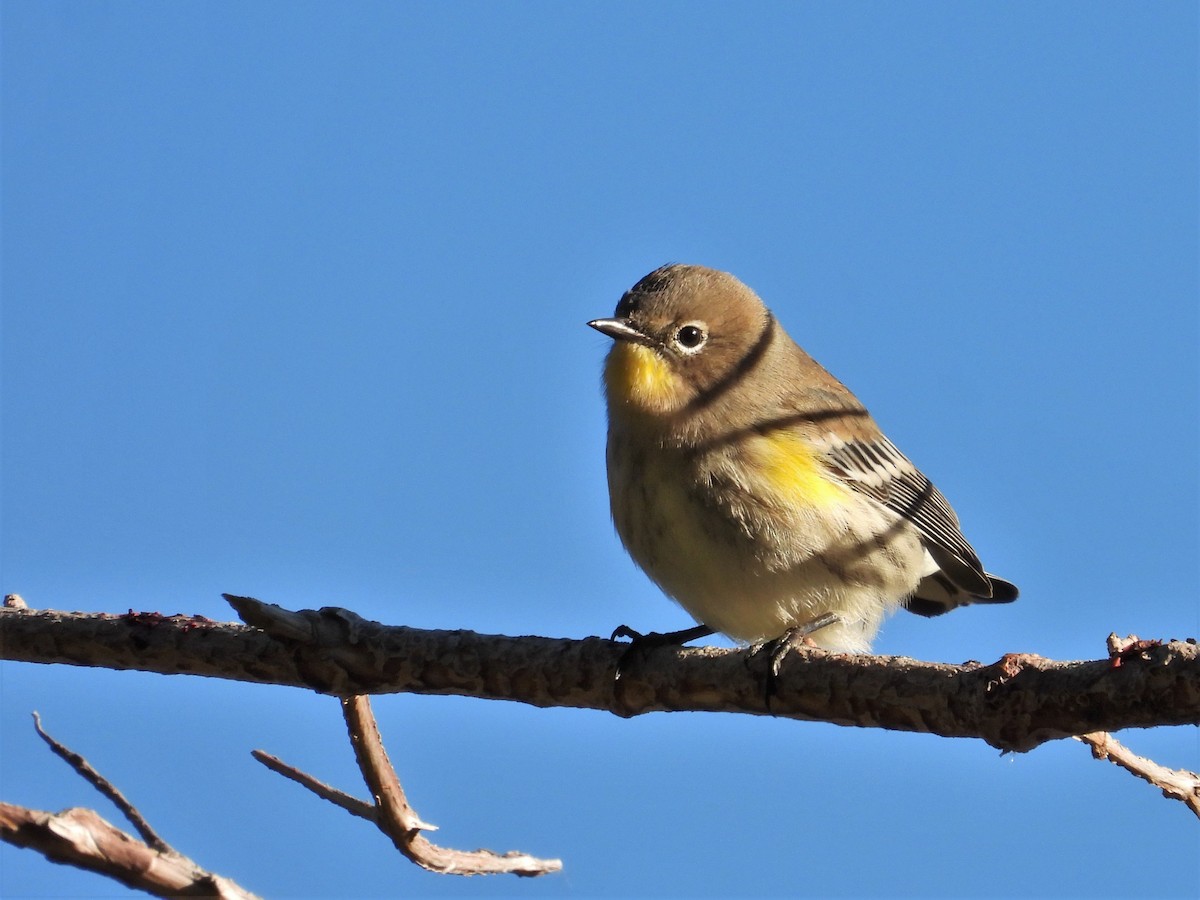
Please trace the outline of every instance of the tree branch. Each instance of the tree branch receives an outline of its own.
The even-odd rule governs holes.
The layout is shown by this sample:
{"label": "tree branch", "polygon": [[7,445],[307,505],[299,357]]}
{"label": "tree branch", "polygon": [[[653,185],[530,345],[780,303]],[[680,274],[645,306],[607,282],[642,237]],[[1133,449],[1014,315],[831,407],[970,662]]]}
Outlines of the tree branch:
{"label": "tree branch", "polygon": [[159,852],[109,823],[92,809],[74,808],[55,813],[31,809],[0,801],[0,840],[39,852],[49,860],[105,875],[131,888],[163,897],[199,896],[235,900],[256,900],[256,896],[244,890],[230,880],[206,871],[191,860],[179,854]]}
{"label": "tree branch", "polygon": [[262,751],[252,751],[253,757],[272,770],[294,781],[326,800],[354,815],[372,822],[406,858],[425,869],[442,874],[470,875],[485,874],[514,874],[530,878],[562,870],[562,860],[545,860],[516,852],[497,854],[489,850],[461,851],[434,845],[419,833],[438,828],[421,820],[409,803],[384,747],[367,697],[362,695],[342,699],[343,715],[360,770],[375,802],[371,804],[344,793]]}
{"label": "tree branch", "polygon": [[439,873],[465,875],[509,873],[529,877],[560,871],[563,863],[557,859],[543,860],[513,851],[502,855],[486,850],[462,851],[441,847],[428,841],[419,833],[432,827],[422,821],[410,805],[386,753],[367,696],[359,695],[342,700],[343,713],[361,772],[376,803],[378,825],[403,855],[424,868]]}
{"label": "tree branch", "polygon": [[1161,790],[1164,797],[1184,802],[1196,816],[1200,818],[1200,775],[1192,771],[1170,769],[1142,756],[1135,754],[1107,733],[1100,732],[1077,736],[1078,740],[1090,746],[1094,759],[1106,759]]}
{"label": "tree branch", "polygon": [[990,665],[925,663],[902,657],[839,655],[815,651],[795,653],[786,659],[767,708],[763,689],[767,660],[746,650],[666,647],[631,655],[614,674],[629,645],[594,637],[581,640],[500,636],[380,625],[338,608],[295,612],[248,598],[225,595],[249,626],[154,613],[115,615],[0,609],[0,659],[81,665],[299,686],[340,696],[404,692],[460,695],[517,701],[541,707],[560,706],[606,710],[624,717],[665,710],[736,712],[981,739],[1002,750],[1027,751],[1047,741],[1099,731],[1200,723],[1200,650],[1194,640],[1139,647],[1108,659],[1062,663],[1027,654],[1011,654]]}
{"label": "tree branch", "polygon": [[[377,824],[378,817],[376,807],[320,781],[312,776],[283,762],[276,757],[261,750],[251,750],[252,757],[271,770],[300,785],[321,798],[343,809],[352,815]],[[436,826],[425,825],[426,830],[436,830]]]}
{"label": "tree branch", "polygon": [[117,807],[138,832],[144,842],[152,849],[161,853],[177,852],[157,834],[140,812],[117,788],[90,765],[87,760],[52,737],[43,729],[39,714],[35,711],[32,715],[36,732],[50,747],[54,753],[64,760],[78,774]]}
{"label": "tree branch", "polygon": [[81,776],[106,797],[113,801],[142,834],[144,842],[121,830],[90,809],[73,808],[55,814],[0,801],[0,840],[39,852],[49,860],[105,875],[129,887],[163,897],[200,896],[231,900],[257,900],[256,896],[243,889],[233,881],[206,870],[170,846],[157,835],[142,815],[119,791],[81,756],[46,734],[35,712],[35,728],[44,741]]}

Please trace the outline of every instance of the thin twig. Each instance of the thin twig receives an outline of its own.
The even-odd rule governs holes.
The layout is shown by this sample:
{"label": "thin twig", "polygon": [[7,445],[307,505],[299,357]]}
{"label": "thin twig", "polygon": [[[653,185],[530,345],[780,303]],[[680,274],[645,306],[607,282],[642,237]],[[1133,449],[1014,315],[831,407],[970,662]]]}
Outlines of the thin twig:
{"label": "thin twig", "polygon": [[[301,785],[323,799],[336,805],[350,813],[373,823],[377,823],[378,819],[376,808],[368,803],[341,791],[331,786],[261,750],[254,750],[250,753],[258,761],[271,770]],[[436,826],[426,826],[432,828]]]}
{"label": "thin twig", "polygon": [[43,729],[38,712],[34,711],[32,715],[37,733],[50,747],[54,753],[68,763],[72,769],[115,805],[133,826],[148,846],[161,853],[177,853],[163,838],[161,838],[137,809],[114,785],[105,778],[81,755],[71,750],[53,738]]}
{"label": "thin twig", "polygon": [[1133,753],[1109,734],[1103,731],[1077,736],[1078,740],[1090,746],[1094,759],[1106,759],[1160,789],[1165,797],[1178,800],[1186,804],[1194,814],[1200,817],[1200,775],[1194,772],[1167,768],[1151,760]]}

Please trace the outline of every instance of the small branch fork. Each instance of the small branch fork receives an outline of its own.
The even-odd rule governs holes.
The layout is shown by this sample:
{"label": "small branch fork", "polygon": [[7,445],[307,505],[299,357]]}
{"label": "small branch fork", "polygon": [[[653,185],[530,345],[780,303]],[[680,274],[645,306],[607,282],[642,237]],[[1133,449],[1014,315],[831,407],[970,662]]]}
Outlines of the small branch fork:
{"label": "small branch fork", "polygon": [[184,895],[215,897],[221,900],[259,900],[256,896],[228,879],[206,870],[165,842],[127,798],[82,757],[47,734],[36,711],[33,715],[36,732],[73,770],[114,803],[141,836],[140,840],[114,826],[91,809],[75,808],[53,813],[0,802],[0,840],[37,851],[50,860],[107,876],[129,887],[162,897],[178,897]]}
{"label": "small branch fork", "polygon": [[459,875],[504,874],[532,877],[559,871],[563,867],[560,859],[543,860],[514,851],[501,855],[488,850],[462,851],[437,846],[422,836],[421,832],[437,828],[421,820],[409,803],[384,747],[368,698],[364,694],[341,699],[343,714],[360,771],[375,802],[371,804],[337,790],[259,750],[253,751],[254,758],[272,770],[298,783],[322,798],[361,818],[373,822],[393,843],[399,852],[417,865],[434,872]]}
{"label": "small branch fork", "polygon": [[[1200,774],[1186,770],[1170,769],[1131,751],[1106,732],[1094,732],[1076,736],[1077,740],[1090,746],[1094,759],[1106,759],[1152,785],[1161,789],[1164,797],[1181,801],[1200,819]],[[1158,646],[1162,642],[1142,640],[1133,635],[1121,639],[1115,633],[1108,636],[1107,643],[1110,658],[1115,666],[1121,666],[1127,660]]]}
{"label": "small branch fork", "polygon": [[177,852],[157,834],[143,816],[121,792],[90,765],[86,759],[53,738],[43,729],[39,714],[35,711],[32,715],[35,729],[39,736],[49,745],[53,752],[61,758],[98,791],[115,805],[133,826],[146,844],[155,851],[162,853]]}

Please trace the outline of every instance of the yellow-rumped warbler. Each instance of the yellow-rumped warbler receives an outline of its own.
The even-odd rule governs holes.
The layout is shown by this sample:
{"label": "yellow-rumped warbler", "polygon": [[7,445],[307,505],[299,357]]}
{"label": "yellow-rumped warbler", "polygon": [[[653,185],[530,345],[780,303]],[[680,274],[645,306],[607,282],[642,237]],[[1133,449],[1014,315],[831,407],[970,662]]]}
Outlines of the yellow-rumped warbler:
{"label": "yellow-rumped warbler", "polygon": [[603,369],[609,419],[607,462],[612,517],[622,542],[639,567],[705,627],[744,642],[766,642],[805,625],[832,622],[811,634],[814,643],[831,650],[866,652],[885,615],[899,605],[930,617],[973,602],[1010,602],[1019,595],[1014,585],[985,572],[944,496],[882,433],[856,396],[795,344],[755,293],[731,275],[700,266],[667,265],[645,276],[621,298],[613,317],[587,323],[615,340]]}

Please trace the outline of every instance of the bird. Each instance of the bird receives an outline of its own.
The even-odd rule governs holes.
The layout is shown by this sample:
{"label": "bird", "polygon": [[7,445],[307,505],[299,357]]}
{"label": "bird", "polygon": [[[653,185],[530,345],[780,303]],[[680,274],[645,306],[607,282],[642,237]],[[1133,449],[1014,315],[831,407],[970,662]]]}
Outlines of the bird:
{"label": "bird", "polygon": [[[611,513],[616,532],[629,555],[657,586],[695,619],[698,627],[664,635],[684,641],[719,631],[741,644],[759,645],[801,634],[808,645],[835,652],[866,653],[887,615],[899,607],[929,617],[974,603],[1008,603],[1018,598],[1017,586],[985,571],[946,498],[886,436],[853,393],[811,357],[788,334],[757,294],[733,275],[703,266],[673,263],[650,272],[621,296],[613,316],[586,323],[613,340],[602,369],[608,420],[606,460]],[[622,634],[642,637],[622,625]]]}

